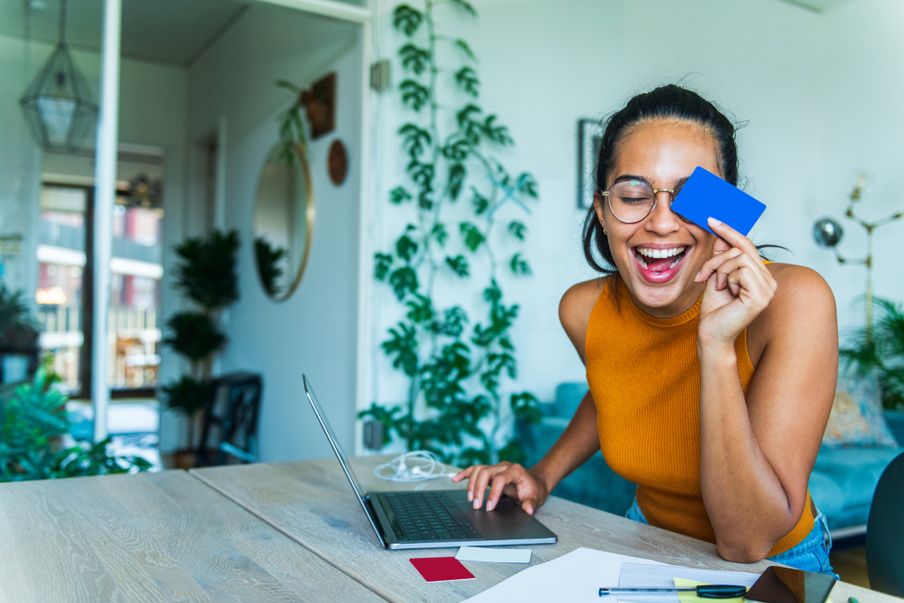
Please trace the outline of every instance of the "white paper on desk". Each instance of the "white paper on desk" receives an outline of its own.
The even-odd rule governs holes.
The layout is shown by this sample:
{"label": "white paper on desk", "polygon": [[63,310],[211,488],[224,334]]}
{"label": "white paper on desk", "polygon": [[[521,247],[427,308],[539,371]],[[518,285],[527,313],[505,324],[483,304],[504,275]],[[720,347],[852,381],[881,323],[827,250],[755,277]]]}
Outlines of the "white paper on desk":
{"label": "white paper on desk", "polygon": [[531,549],[519,548],[500,548],[480,547],[462,546],[454,557],[460,561],[496,562],[505,563],[529,563],[531,556]]}
{"label": "white paper on desk", "polygon": [[[559,601],[599,603],[598,589],[603,586],[617,585],[622,564],[630,562],[663,565],[651,560],[595,550],[582,547],[553,560],[527,568],[468,600],[474,603],[509,601],[520,603]],[[607,603],[614,603],[614,598]]]}

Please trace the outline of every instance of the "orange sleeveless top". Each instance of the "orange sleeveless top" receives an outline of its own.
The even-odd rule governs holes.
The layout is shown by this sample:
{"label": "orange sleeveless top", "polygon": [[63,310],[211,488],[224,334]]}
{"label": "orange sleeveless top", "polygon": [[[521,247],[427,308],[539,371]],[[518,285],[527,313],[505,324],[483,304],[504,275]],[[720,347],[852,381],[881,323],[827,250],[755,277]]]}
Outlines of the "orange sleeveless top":
{"label": "orange sleeveless top", "polygon": [[[636,307],[624,282],[615,275],[607,279],[592,311],[587,329],[585,354],[587,379],[597,411],[597,424],[602,452],[608,464],[615,472],[638,485],[636,496],[639,507],[650,524],[714,543],[715,535],[704,506],[700,483],[700,367],[696,352],[696,340],[702,296],[690,309],[678,316],[663,319],[652,316]],[[788,550],[803,540],[814,527],[814,513],[808,492],[803,514],[794,528],[775,543],[767,556],[773,556]],[[746,394],[755,371],[747,349],[746,329],[735,342],[740,382]]]}

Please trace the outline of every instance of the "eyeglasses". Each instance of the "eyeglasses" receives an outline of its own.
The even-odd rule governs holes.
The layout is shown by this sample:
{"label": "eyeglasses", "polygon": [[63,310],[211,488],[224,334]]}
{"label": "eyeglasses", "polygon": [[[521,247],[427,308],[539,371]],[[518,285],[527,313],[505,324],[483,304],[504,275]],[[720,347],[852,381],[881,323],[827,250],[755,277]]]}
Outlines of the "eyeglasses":
{"label": "eyeglasses", "polygon": [[616,181],[607,191],[600,191],[600,195],[606,198],[611,212],[615,218],[624,223],[636,223],[645,219],[654,209],[656,202],[656,194],[663,192],[670,193],[669,204],[673,202],[687,179],[682,179],[672,188],[654,188],[649,182],[636,178],[628,178]]}

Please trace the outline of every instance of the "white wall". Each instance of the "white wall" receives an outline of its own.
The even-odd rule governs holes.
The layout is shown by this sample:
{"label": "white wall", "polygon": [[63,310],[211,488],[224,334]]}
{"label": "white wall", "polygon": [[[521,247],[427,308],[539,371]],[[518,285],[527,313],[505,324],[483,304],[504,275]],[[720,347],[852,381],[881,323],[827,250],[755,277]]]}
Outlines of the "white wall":
{"label": "white wall", "polygon": [[[242,243],[239,255],[240,300],[227,312],[229,343],[220,363],[221,371],[248,370],[264,374],[264,395],[259,426],[261,456],[266,462],[329,455],[302,391],[301,376],[305,371],[312,380],[342,443],[351,449],[354,427],[357,309],[359,162],[361,142],[361,48],[352,26],[268,6],[254,6],[190,68],[189,140],[199,140],[213,131],[222,116],[227,124],[225,228],[238,230]],[[331,71],[338,72],[336,131],[310,143],[310,159],[316,214],[311,253],[304,279],[288,301],[277,303],[266,297],[259,283],[253,257],[254,200],[258,175],[268,151],[278,140],[277,116],[292,102],[291,94],[274,86],[277,79],[286,79],[305,87]],[[328,179],[326,167],[327,146],[338,137],[348,146],[351,172],[345,183],[337,189]],[[191,167],[195,184],[200,165]]]}
{"label": "white wall", "polygon": [[[840,221],[845,230],[845,237],[839,248],[844,256],[863,259],[866,251],[866,238],[864,230],[842,216],[849,194],[858,173],[866,172],[869,184],[856,212],[870,222],[904,209],[904,148],[901,143],[904,128],[904,43],[899,29],[904,20],[904,3],[894,0],[857,0],[825,13],[826,37],[822,95],[826,110],[822,119],[824,142],[820,195],[813,198],[809,208],[810,215],[831,215]],[[863,267],[838,266],[826,251],[811,245],[806,258],[825,275],[837,296],[842,327],[862,326],[864,321],[863,297],[866,271]],[[901,302],[904,298],[904,281],[901,277],[899,259],[904,249],[904,220],[878,229],[874,239],[874,294]]]}
{"label": "white wall", "polygon": [[[573,283],[593,276],[582,257],[580,237],[583,212],[576,210],[577,119],[600,118],[620,108],[631,95],[663,83],[682,83],[718,103],[734,121],[745,124],[738,134],[742,185],[770,207],[751,236],[756,242],[784,244],[794,253],[773,252],[774,259],[806,264],[825,274],[837,297],[843,326],[862,322],[862,310],[852,311],[852,300],[862,293],[862,269],[837,267],[833,255],[812,243],[812,222],[822,213],[841,217],[853,177],[861,167],[875,171],[884,188],[869,200],[878,215],[903,207],[894,194],[902,158],[895,132],[901,132],[902,80],[895,77],[904,48],[893,27],[904,19],[904,6],[894,0],[862,0],[819,14],[776,0],[753,2],[714,0],[486,0],[474,2],[480,12],[478,23],[453,19],[451,30],[465,36],[478,55],[482,105],[509,125],[517,146],[501,155],[510,168],[534,171],[540,183],[541,200],[527,221],[530,241],[525,255],[533,265],[534,277],[527,280],[509,279],[504,288],[523,308],[514,334],[522,373],[516,387],[533,389],[542,399],[551,399],[557,382],[584,379],[583,367],[557,322],[557,304],[562,293]],[[402,115],[397,101],[384,97],[377,103],[382,152],[375,160],[375,197],[382,206],[374,246],[385,247],[398,232],[398,214],[387,208],[386,193],[403,178],[395,132]],[[396,316],[388,287],[374,288],[375,393],[382,402],[401,398],[401,383],[376,346]],[[877,292],[903,298],[902,285],[892,280],[894,242],[904,226],[901,222],[877,236]],[[379,37],[381,54],[393,54],[401,40],[390,31],[389,2],[381,3]]]}
{"label": "white wall", "polygon": [[2,281],[12,290],[21,289],[31,292],[35,290],[37,274],[36,249],[38,176],[40,158],[18,103],[19,99],[42,63],[49,56],[43,52],[33,52],[29,54],[22,40],[0,35],[0,98],[0,122],[3,132],[3,141],[0,145],[0,235],[22,234],[23,240],[20,253],[4,258]]}

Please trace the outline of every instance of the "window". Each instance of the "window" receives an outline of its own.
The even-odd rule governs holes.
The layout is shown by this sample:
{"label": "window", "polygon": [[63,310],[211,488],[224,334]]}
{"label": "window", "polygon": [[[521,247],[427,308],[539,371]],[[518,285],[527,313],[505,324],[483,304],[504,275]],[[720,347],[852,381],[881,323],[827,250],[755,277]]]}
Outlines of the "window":
{"label": "window", "polygon": [[[54,366],[62,379],[64,388],[75,397],[88,397],[91,380],[91,351],[93,344],[90,325],[92,288],[91,249],[85,244],[91,240],[93,189],[89,186],[49,183],[42,185],[38,250],[39,280],[36,295],[41,332],[41,349],[54,353]],[[113,242],[108,341],[110,360],[108,378],[114,397],[152,396],[157,383],[161,329],[157,321],[163,272],[162,263],[162,209],[135,206],[128,186],[124,185],[117,195],[113,219]]]}

